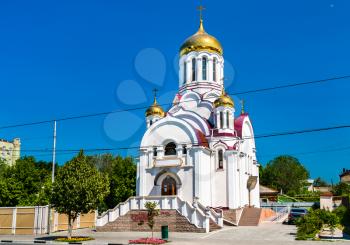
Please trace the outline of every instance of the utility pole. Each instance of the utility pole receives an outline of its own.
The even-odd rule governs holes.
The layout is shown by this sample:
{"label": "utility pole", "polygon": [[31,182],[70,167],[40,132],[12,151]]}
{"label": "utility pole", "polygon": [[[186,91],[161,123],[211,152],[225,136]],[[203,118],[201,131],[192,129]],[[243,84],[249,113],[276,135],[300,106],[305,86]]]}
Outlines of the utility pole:
{"label": "utility pole", "polygon": [[52,183],[54,183],[55,175],[55,170],[56,154],[56,129],[57,123],[55,119],[54,124],[53,141],[53,148],[52,165]]}
{"label": "utility pole", "polygon": [[[55,172],[56,154],[56,137],[57,139],[56,132],[57,122],[55,119],[54,123],[53,140],[53,147],[52,164],[52,185],[54,182],[55,176]],[[48,216],[47,214],[48,219],[47,234],[50,234],[51,232],[52,217],[51,216],[51,204],[49,204],[48,209]]]}

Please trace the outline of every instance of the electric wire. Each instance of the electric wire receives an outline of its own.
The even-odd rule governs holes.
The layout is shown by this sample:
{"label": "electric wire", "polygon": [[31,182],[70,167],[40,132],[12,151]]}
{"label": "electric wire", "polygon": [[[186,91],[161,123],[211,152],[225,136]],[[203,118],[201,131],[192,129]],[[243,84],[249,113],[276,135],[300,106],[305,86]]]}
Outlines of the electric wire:
{"label": "electric wire", "polygon": [[[10,125],[0,126],[0,129],[6,129],[20,127],[28,126],[32,126],[42,124],[51,123],[55,121],[60,122],[58,121],[63,121],[79,119],[99,116],[124,112],[130,111],[134,111],[144,109],[142,110],[146,109],[150,106],[143,106],[139,107],[129,108],[95,113],[66,117],[58,118],[26,123],[22,123]],[[315,80],[304,82],[295,83],[284,85],[270,87],[251,90],[233,93],[227,93],[230,95],[239,95],[253,93],[263,92],[275,90],[301,86],[322,83],[346,79],[350,78],[350,75],[346,75],[342,76],[339,76],[327,78],[325,79]],[[204,99],[190,99],[185,101],[181,101],[181,103],[191,102],[196,101],[201,101]],[[164,103],[158,105],[162,106],[166,106],[173,105],[173,103]],[[214,96],[209,96],[205,99],[211,98],[217,98]]]}

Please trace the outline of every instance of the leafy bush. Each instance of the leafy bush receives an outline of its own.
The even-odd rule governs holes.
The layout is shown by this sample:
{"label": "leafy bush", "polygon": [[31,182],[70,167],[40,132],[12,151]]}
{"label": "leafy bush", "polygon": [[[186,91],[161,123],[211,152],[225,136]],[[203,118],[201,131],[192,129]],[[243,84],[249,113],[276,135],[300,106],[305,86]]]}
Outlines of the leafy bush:
{"label": "leafy bush", "polygon": [[341,225],[346,226],[350,226],[350,210],[344,206],[340,206],[333,211],[338,217],[339,217]]}
{"label": "leafy bush", "polygon": [[296,221],[297,231],[297,240],[303,240],[314,239],[324,226],[328,226],[332,231],[340,224],[340,220],[338,216],[336,214],[326,210],[320,209],[316,209],[318,210],[312,210],[306,215],[300,218]]}

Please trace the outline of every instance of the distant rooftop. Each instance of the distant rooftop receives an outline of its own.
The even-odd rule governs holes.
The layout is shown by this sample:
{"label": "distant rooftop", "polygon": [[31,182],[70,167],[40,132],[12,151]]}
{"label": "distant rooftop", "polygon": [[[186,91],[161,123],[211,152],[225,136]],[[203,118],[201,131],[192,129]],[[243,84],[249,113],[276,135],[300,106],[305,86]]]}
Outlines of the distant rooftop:
{"label": "distant rooftop", "polygon": [[0,142],[13,143],[14,143],[15,140],[19,140],[19,138],[15,138],[11,141],[3,139],[0,138]]}
{"label": "distant rooftop", "polygon": [[272,194],[270,193],[279,193],[279,191],[275,189],[271,188],[261,185],[260,186],[260,193],[264,193],[264,194],[268,193]]}
{"label": "distant rooftop", "polygon": [[342,177],[348,175],[350,175],[350,169],[347,169],[343,168],[343,170],[341,174],[338,176]]}

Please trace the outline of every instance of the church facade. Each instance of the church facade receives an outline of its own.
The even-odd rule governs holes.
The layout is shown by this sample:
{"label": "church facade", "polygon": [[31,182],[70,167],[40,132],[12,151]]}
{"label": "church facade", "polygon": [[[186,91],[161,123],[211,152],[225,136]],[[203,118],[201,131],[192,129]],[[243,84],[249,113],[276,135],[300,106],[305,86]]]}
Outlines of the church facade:
{"label": "church facade", "polygon": [[257,161],[253,127],[248,114],[244,112],[243,108],[241,112],[235,112],[235,104],[231,97],[224,92],[224,64],[223,49],[219,41],[205,31],[201,19],[198,31],[184,42],[180,49],[179,70],[179,92],[175,94],[172,106],[166,113],[154,97],[154,102],[146,112],[146,119],[147,129],[142,139],[140,147],[140,156],[137,168],[137,196],[171,196],[176,195],[190,203],[197,201],[206,206],[234,209],[250,206],[259,207],[259,166]]}

